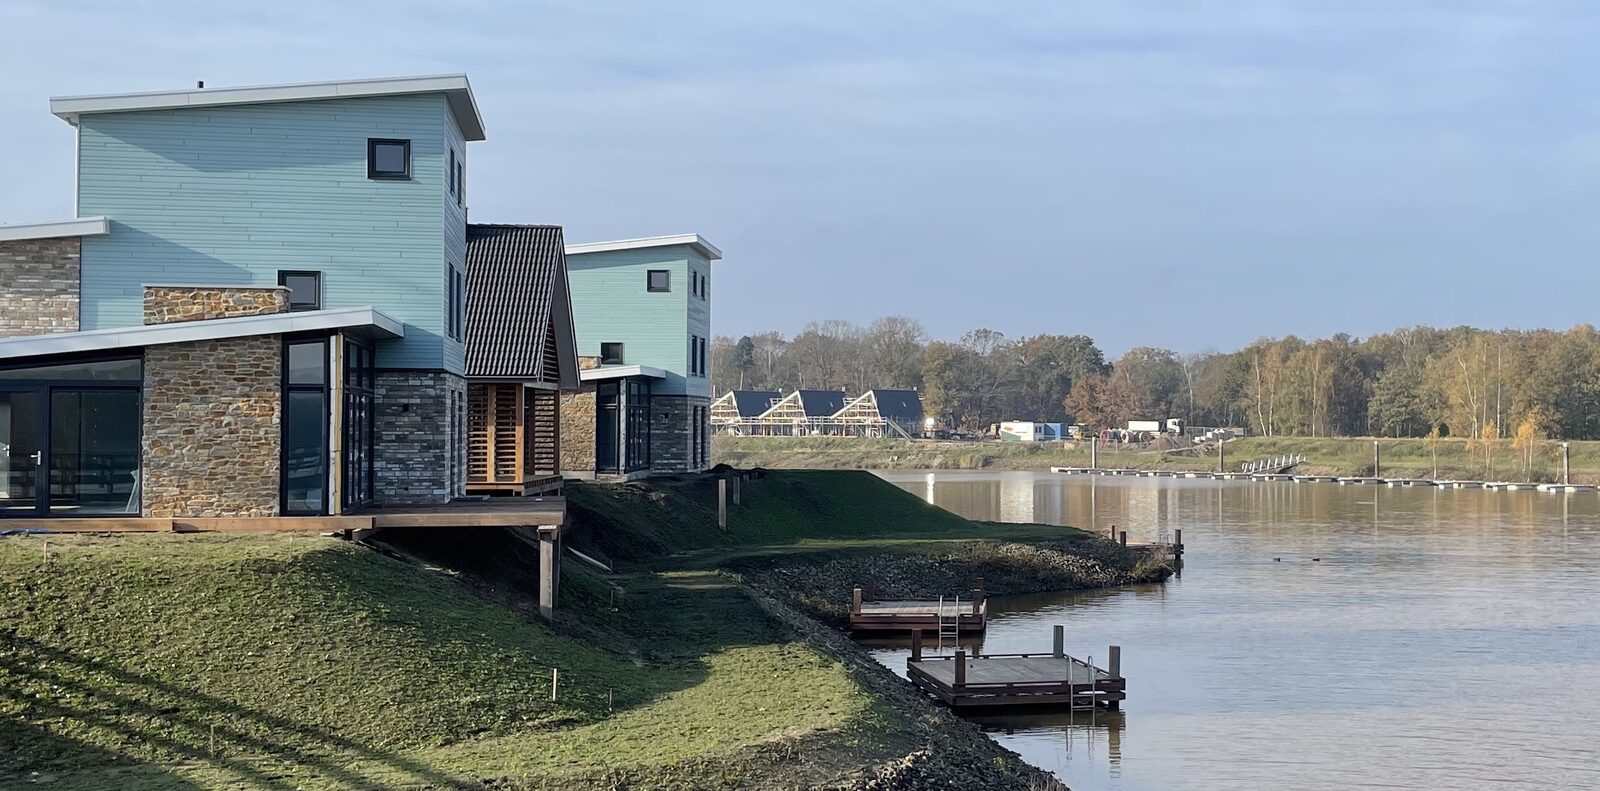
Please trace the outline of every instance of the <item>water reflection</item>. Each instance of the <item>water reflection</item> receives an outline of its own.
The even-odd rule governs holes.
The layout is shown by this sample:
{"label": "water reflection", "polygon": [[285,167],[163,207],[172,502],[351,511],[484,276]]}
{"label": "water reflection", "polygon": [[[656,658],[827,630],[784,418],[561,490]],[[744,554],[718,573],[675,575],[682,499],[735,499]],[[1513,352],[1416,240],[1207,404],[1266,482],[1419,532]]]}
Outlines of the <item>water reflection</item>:
{"label": "water reflection", "polygon": [[[1127,530],[1132,540],[1152,540],[1176,527],[1185,530],[1187,574],[1165,585],[1067,595],[992,599],[990,632],[962,647],[992,653],[1048,650],[1052,625],[1064,624],[1070,654],[1103,656],[1109,644],[1121,645],[1130,694],[1122,713],[1081,724],[1077,713],[1007,712],[980,722],[997,739],[1078,789],[1343,789],[1376,784],[1408,788],[1600,788],[1600,707],[1600,610],[1591,603],[1600,575],[1600,495],[1165,479],[1093,478],[1024,473],[886,474],[936,504],[973,518],[1068,524],[1096,530]],[[881,662],[901,672],[908,646],[890,642],[871,647]]]}

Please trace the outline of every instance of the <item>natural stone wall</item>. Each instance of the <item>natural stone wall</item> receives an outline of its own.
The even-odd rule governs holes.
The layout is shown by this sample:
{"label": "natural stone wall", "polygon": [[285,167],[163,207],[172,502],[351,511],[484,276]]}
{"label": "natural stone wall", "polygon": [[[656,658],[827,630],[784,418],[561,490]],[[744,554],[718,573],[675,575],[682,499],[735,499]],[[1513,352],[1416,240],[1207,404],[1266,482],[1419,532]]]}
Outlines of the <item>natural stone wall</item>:
{"label": "natural stone wall", "polygon": [[281,353],[280,335],[153,346],[145,350],[142,444],[142,514],[147,517],[261,517],[278,515],[281,432]]}
{"label": "natural stone wall", "polygon": [[381,505],[442,503],[466,494],[466,379],[443,371],[379,371],[375,379],[375,501]]}
{"label": "natural stone wall", "polygon": [[[705,468],[692,459],[694,432],[707,421],[696,421],[694,407],[708,408],[701,413],[708,421],[710,400],[706,397],[690,396],[656,396],[651,397],[651,440],[652,472],[664,473],[695,471]],[[709,430],[704,435],[709,442]]]}
{"label": "natural stone wall", "polygon": [[563,473],[592,473],[596,467],[596,384],[587,382],[576,392],[562,392],[560,407],[560,468]]}
{"label": "natural stone wall", "polygon": [[77,237],[0,241],[0,338],[77,331],[79,326],[80,260],[81,240]]}
{"label": "natural stone wall", "polygon": [[276,286],[193,286],[145,286],[143,300],[143,322],[147,325],[282,313],[288,310],[288,289]]}

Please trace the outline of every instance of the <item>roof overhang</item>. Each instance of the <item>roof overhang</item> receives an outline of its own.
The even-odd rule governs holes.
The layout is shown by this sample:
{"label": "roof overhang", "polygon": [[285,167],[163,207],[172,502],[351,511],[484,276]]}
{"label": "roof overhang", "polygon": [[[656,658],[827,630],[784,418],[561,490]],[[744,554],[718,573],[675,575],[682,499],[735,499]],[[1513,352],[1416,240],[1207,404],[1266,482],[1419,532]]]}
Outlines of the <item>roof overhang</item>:
{"label": "roof overhang", "polygon": [[21,337],[0,340],[0,360],[25,358],[49,355],[116,350],[166,344],[318,331],[338,331],[353,332],[373,340],[404,337],[404,324],[372,307],[348,308],[195,321]]}
{"label": "roof overhang", "polygon": [[658,379],[665,379],[667,375],[663,369],[649,366],[637,365],[624,365],[622,366],[604,366],[580,371],[580,381],[599,381],[623,378],[640,377]]}
{"label": "roof overhang", "polygon": [[485,140],[484,127],[466,74],[441,75],[338,81],[136,93],[51,97],[51,113],[76,126],[83,114],[325,100],[332,99],[441,93],[445,95],[465,139],[469,141]]}
{"label": "roof overhang", "polygon": [[676,235],[649,237],[568,245],[565,250],[568,256],[602,252],[673,246],[688,246],[710,260],[721,260],[722,252],[699,234],[681,234]]}
{"label": "roof overhang", "polygon": [[109,220],[103,216],[65,220],[28,223],[0,224],[0,242],[11,241],[102,235],[109,233]]}

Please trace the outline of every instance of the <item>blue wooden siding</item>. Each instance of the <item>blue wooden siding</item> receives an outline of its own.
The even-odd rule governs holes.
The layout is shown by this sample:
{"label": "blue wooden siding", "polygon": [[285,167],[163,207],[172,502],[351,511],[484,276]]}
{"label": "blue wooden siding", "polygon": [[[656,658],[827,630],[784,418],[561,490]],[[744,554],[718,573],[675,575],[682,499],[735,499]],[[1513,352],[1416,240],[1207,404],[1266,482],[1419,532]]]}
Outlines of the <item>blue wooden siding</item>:
{"label": "blue wooden siding", "polygon": [[[624,342],[625,363],[658,367],[668,372],[667,380],[654,383],[654,392],[666,395],[709,395],[709,377],[689,377],[690,335],[709,337],[709,301],[703,303],[691,291],[690,267],[698,267],[702,274],[709,270],[708,262],[684,245],[569,255],[568,264],[578,355],[599,356],[602,342]],[[647,271],[663,269],[673,273],[670,293],[648,292]],[[696,310],[705,314],[697,320],[692,316]]]}
{"label": "blue wooden siding", "polygon": [[[445,262],[449,265],[444,274],[445,289],[449,287],[449,267],[457,270],[465,283],[465,258],[466,216],[464,184],[458,187],[463,190],[460,202],[449,192],[449,173],[444,178],[445,189],[441,190],[443,205]],[[445,112],[445,150],[444,163],[448,167],[450,149],[454,151],[460,162],[463,178],[466,171],[466,144],[453,114]],[[445,366],[449,371],[464,372],[464,343],[446,336],[443,341]],[[441,311],[448,310],[448,299],[446,299]],[[461,315],[466,315],[463,307]]]}
{"label": "blue wooden siding", "polygon": [[[406,323],[406,338],[379,348],[380,366],[461,369],[459,344],[452,355],[444,341],[446,265],[453,234],[458,251],[464,222],[447,211],[447,141],[460,139],[441,94],[85,115],[80,118],[78,216],[109,216],[111,234],[85,238],[82,255],[82,327],[92,329],[141,324],[142,284],[276,284],[278,270],[323,271],[323,305],[330,308],[371,305]],[[369,180],[366,171],[366,144],[369,137],[410,139],[413,177],[408,181]]]}

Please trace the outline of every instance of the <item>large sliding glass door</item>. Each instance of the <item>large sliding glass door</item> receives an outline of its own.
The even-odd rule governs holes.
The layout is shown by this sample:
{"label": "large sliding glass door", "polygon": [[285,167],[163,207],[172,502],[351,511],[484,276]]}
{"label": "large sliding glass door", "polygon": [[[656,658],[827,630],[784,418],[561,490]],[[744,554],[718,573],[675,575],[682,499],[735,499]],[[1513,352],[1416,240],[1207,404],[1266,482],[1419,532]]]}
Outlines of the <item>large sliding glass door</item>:
{"label": "large sliding glass door", "polygon": [[20,516],[41,514],[42,510],[39,496],[42,491],[43,428],[42,397],[39,389],[25,390],[0,390],[0,515]]}
{"label": "large sliding glass door", "polygon": [[0,369],[0,516],[65,516],[138,515],[140,508],[140,408],[141,360],[131,359],[74,361]]}

